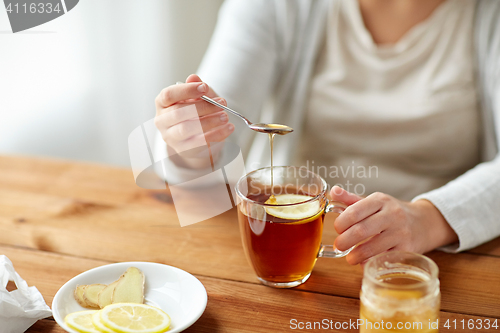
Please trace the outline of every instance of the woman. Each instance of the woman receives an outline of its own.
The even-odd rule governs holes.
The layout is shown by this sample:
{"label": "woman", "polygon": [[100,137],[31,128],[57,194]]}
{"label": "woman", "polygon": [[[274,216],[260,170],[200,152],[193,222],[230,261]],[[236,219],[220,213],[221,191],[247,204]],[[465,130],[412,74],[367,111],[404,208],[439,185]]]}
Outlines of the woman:
{"label": "woman", "polygon": [[[318,165],[347,169],[377,167],[376,175],[361,178],[346,171],[340,181],[356,181],[362,185],[364,198],[337,187],[332,188],[331,197],[350,206],[334,223],[339,235],[334,244],[342,251],[367,239],[346,257],[350,264],[362,263],[373,255],[392,249],[424,253],[439,247],[450,252],[464,251],[500,235],[500,224],[495,218],[500,215],[500,157],[498,153],[500,131],[500,3],[493,0],[314,0],[261,0],[257,1],[229,0],[223,6],[214,36],[197,76],[191,75],[185,84],[165,88],[156,99],[157,113],[156,124],[170,150],[176,152],[197,146],[201,141],[214,142],[224,141],[236,130],[238,143],[246,154],[246,161],[251,169],[269,164],[269,152],[261,149],[267,145],[267,137],[245,129],[239,120],[229,124],[227,115],[219,109],[200,100],[200,95],[223,96],[229,105],[252,119],[286,124],[296,129],[296,133],[276,141],[276,165],[305,164],[312,160]],[[208,167],[195,158],[178,156],[171,164],[185,170]],[[181,106],[196,104],[200,118],[190,120],[183,116]],[[193,135],[194,123],[201,123],[205,135]],[[220,152],[214,149],[213,155],[216,160]]]}

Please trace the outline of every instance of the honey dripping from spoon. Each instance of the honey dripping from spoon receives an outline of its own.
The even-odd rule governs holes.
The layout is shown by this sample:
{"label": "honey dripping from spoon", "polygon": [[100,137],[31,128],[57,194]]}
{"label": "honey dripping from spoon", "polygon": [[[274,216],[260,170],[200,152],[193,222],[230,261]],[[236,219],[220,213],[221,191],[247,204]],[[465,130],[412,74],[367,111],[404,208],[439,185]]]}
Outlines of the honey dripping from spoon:
{"label": "honey dripping from spoon", "polygon": [[274,185],[273,166],[273,145],[275,133],[268,133],[270,145],[271,157],[271,195],[267,201],[266,202],[266,203],[275,205],[277,203],[276,199],[274,195]]}

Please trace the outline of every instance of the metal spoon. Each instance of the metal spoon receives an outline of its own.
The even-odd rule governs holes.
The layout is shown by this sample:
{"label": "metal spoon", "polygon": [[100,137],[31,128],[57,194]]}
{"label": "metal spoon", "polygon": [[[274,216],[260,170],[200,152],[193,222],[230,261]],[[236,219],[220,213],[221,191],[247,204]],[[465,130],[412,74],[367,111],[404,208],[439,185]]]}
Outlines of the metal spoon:
{"label": "metal spoon", "polygon": [[[239,113],[219,103],[208,97],[204,95],[200,97],[205,101],[224,109],[244,120],[248,127],[253,130],[259,132],[270,134],[274,134],[283,135],[293,132],[293,128],[285,125],[277,124],[271,124],[259,123],[255,124],[250,121],[245,117]],[[181,84],[184,82],[177,82],[177,84]]]}
{"label": "metal spoon", "polygon": [[293,128],[285,125],[277,124],[271,124],[259,123],[255,124],[250,121],[245,117],[239,113],[221,104],[206,96],[201,96],[202,99],[227,111],[228,111],[244,120],[249,128],[255,131],[261,132],[269,134],[273,134],[284,135],[293,132]]}

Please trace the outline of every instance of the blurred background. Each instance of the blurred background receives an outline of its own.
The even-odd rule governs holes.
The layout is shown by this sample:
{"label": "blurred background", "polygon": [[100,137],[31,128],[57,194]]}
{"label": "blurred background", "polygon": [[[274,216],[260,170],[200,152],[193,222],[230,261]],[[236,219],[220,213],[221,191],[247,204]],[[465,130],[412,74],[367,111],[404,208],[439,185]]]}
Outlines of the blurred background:
{"label": "blurred background", "polygon": [[81,0],[74,9],[55,20],[23,32],[12,34],[5,8],[0,6],[0,154],[43,156],[103,163],[124,166],[130,166],[127,143],[128,136],[133,129],[155,116],[154,100],[161,89],[178,81],[184,81],[189,74],[195,72],[208,45],[222,0]]}

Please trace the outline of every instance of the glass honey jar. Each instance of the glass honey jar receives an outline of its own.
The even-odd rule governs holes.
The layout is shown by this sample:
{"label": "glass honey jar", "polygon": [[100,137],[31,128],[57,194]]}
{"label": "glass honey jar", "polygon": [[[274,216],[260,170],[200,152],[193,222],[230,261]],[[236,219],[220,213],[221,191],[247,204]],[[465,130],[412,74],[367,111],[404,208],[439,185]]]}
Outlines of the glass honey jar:
{"label": "glass honey jar", "polygon": [[438,332],[439,325],[440,293],[440,286],[438,276],[438,267],[432,260],[425,256],[409,252],[391,251],[373,257],[365,264],[360,297],[361,302],[359,327],[360,333],[415,332],[423,333]]}

